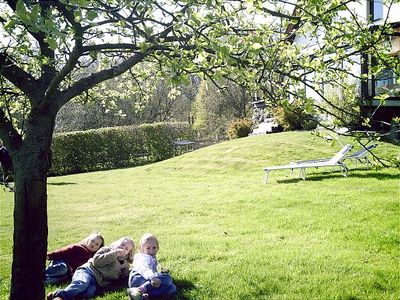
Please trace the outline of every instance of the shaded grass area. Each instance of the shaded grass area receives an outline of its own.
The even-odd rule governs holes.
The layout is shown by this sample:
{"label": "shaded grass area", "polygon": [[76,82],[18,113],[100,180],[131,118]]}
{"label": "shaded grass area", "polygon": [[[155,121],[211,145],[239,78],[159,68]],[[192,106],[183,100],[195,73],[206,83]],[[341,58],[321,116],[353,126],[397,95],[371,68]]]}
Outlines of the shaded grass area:
{"label": "shaded grass area", "polygon": [[[160,241],[159,262],[170,270],[178,287],[180,299],[400,299],[399,170],[394,168],[379,169],[375,167],[367,170],[363,165],[355,166],[349,161],[350,175],[347,179],[338,172],[326,172],[320,169],[310,170],[305,181],[299,179],[288,170],[272,172],[268,185],[263,184],[263,166],[286,164],[293,160],[330,157],[342,147],[338,144],[332,145],[305,132],[291,132],[250,137],[211,146],[155,164],[134,168],[50,178],[48,188],[49,250],[80,240],[92,231],[99,231],[105,236],[107,244],[123,235],[130,235],[137,243],[142,234],[149,231],[156,234]],[[0,298],[6,298],[9,291],[12,237],[12,194],[1,191],[1,231]],[[381,142],[374,152],[382,157],[391,158],[399,156],[399,147]],[[110,300],[127,298],[124,290],[104,294],[97,298]]]}

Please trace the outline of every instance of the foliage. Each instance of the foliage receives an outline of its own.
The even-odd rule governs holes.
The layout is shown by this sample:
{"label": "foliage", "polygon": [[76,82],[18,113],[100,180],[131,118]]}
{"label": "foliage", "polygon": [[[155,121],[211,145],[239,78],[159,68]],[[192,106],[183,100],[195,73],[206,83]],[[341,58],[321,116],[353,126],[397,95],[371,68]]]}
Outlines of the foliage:
{"label": "foliage", "polygon": [[145,124],[138,126],[132,126],[105,128],[94,130],[56,134],[53,139],[52,148],[52,165],[49,171],[50,175],[60,175],[117,168],[144,164],[172,157],[173,153],[173,145],[172,141],[179,138],[188,140],[191,136],[191,129],[189,124],[185,123],[158,123],[156,124]]}
{"label": "foliage", "polygon": [[243,88],[231,82],[221,80],[216,83],[211,81],[203,80],[200,85],[195,101],[192,106],[192,114],[194,118],[194,122],[193,126],[198,136],[204,139],[222,139],[226,138],[226,130],[230,122],[236,118],[244,118],[250,116],[250,98],[248,92]]}
{"label": "foliage", "polygon": [[309,113],[305,111],[303,104],[297,105],[299,104],[287,104],[287,107],[277,107],[273,109],[274,117],[276,121],[284,130],[284,131],[299,130],[303,129],[308,130],[315,129],[317,125],[316,117]]}
{"label": "foliage", "polygon": [[[55,132],[62,132],[86,130],[105,127],[135,125],[146,123],[163,122],[188,122],[192,102],[198,89],[198,80],[197,76],[191,76],[190,84],[172,84],[165,80],[155,77],[146,78],[142,83],[142,90],[146,89],[147,95],[135,94],[130,90],[128,82],[130,78],[118,78],[118,80],[109,80],[101,91],[91,92],[91,101],[83,101],[83,99],[67,103],[59,112],[56,119]],[[118,92],[118,85],[121,81],[125,81],[124,87],[125,96],[122,92]],[[154,88],[152,90],[148,89],[150,85]]]}
{"label": "foliage", "polygon": [[[312,105],[315,113],[340,118],[342,124],[351,129],[357,129],[363,124],[367,124],[370,129],[373,123],[367,121],[369,117],[380,120],[380,116],[374,111],[371,117],[363,115],[354,106],[354,97],[350,98],[351,109],[337,107],[330,97],[324,93],[324,86],[329,85],[346,90],[345,95],[349,94],[351,90],[341,85],[346,77],[356,80],[364,86],[370,84],[373,78],[377,77],[383,69],[390,69],[398,76],[400,72],[400,61],[397,57],[390,54],[391,49],[388,45],[387,37],[393,30],[388,22],[390,18],[385,19],[381,27],[369,23],[369,19],[359,15],[367,9],[356,1],[339,2],[307,1],[296,1],[283,6],[281,10],[276,15],[282,22],[276,24],[283,25],[284,31],[269,25],[255,30],[253,42],[260,41],[252,45],[256,52],[249,52],[247,57],[251,68],[243,71],[247,73],[243,83],[251,88],[251,79],[258,83],[254,89],[259,89],[267,103],[267,107],[287,107],[287,101],[302,101],[311,95],[316,100]],[[400,9],[396,1],[387,1],[387,7]],[[333,124],[320,123],[331,130],[335,128]],[[365,74],[360,74],[361,64],[364,69]],[[267,7],[261,7],[263,11],[270,11]],[[382,103],[387,98],[383,96]],[[303,107],[308,111],[309,107]]]}
{"label": "foliage", "polygon": [[[332,156],[341,146],[313,136],[308,132],[284,132],[284,133],[256,136],[224,142],[155,164],[139,167],[48,178],[49,243],[47,249],[52,250],[80,240],[92,231],[101,231],[108,243],[122,236],[130,235],[137,243],[144,232],[151,231],[159,238],[160,248],[157,257],[161,265],[169,269],[178,288],[177,300],[208,299],[218,300],[261,299],[400,299],[398,243],[400,236],[399,227],[398,168],[375,169],[349,163],[349,177],[345,178],[338,172],[325,173],[320,168],[309,170],[306,181],[299,179],[287,169],[271,174],[269,185],[262,184],[262,166],[286,164],[290,161]],[[12,221],[14,202],[11,194],[0,189],[1,210],[0,253],[0,299],[7,299],[9,293],[12,245]],[[399,154],[398,147],[388,143],[380,142],[374,153],[388,158]],[[100,295],[96,300],[127,300],[126,289]],[[47,292],[64,286],[47,286]],[[348,143],[349,139],[342,139],[341,143]]]}
{"label": "foliage", "polygon": [[236,119],[230,122],[227,129],[227,134],[229,139],[235,139],[245,137],[249,135],[251,131],[252,125],[252,121],[246,118],[242,118],[244,119]]}
{"label": "foliage", "polygon": [[360,122],[359,118],[360,114],[360,96],[356,84],[351,82],[344,82],[336,84],[328,85],[325,87],[324,94],[326,98],[330,102],[324,103],[321,105],[326,111],[325,115],[334,126],[338,128],[343,127],[353,127]]}
{"label": "foliage", "polygon": [[[301,100],[305,95],[300,91],[305,86],[321,96],[321,101],[328,101],[319,90],[324,83],[337,81],[340,73],[352,74],[341,65],[357,65],[354,56],[362,53],[375,58],[376,64],[368,72],[370,78],[378,74],[384,66],[388,66],[400,75],[400,61],[391,55],[385,39],[391,28],[386,22],[372,30],[370,21],[359,21],[356,16],[357,1],[329,1],[321,0],[287,1],[284,6],[280,1],[183,1],[165,0],[133,1],[129,0],[107,1],[82,0],[60,1],[38,1],[8,0],[0,3],[0,75],[1,79],[0,118],[0,136],[15,159],[15,193],[13,262],[10,300],[25,298],[38,300],[44,297],[43,277],[47,240],[47,181],[48,159],[56,115],[62,107],[76,97],[98,101],[99,97],[90,97],[93,90],[104,95],[102,83],[125,73],[132,78],[130,85],[137,93],[147,96],[147,89],[141,92],[141,81],[150,74],[146,69],[150,63],[156,66],[156,75],[167,79],[173,83],[188,82],[190,74],[201,73],[204,77],[216,81],[228,78],[248,90],[262,90],[268,101],[282,107],[288,99]],[[295,36],[312,38],[312,42],[301,45],[292,42]],[[324,110],[317,101],[314,109]],[[398,1],[390,0],[388,6]],[[20,286],[31,292],[26,293]],[[349,12],[342,16],[340,12]]]}
{"label": "foliage", "polygon": [[191,126],[187,123],[177,123],[170,126],[164,123],[156,123],[152,124],[143,124],[138,127],[143,131],[145,139],[144,140],[144,148],[148,153],[152,160],[158,161],[166,159],[172,157],[174,149],[173,148],[173,141],[179,139],[192,139],[192,135]]}

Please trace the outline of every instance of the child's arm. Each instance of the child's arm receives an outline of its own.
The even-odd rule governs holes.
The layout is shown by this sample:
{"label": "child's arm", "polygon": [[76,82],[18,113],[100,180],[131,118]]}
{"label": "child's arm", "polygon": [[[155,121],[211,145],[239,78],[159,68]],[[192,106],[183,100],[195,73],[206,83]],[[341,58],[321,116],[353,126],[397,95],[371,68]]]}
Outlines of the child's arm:
{"label": "child's arm", "polygon": [[97,267],[102,267],[109,264],[117,261],[117,252],[116,250],[109,247],[101,247],[96,253],[93,257],[93,265]]}
{"label": "child's arm", "polygon": [[151,268],[152,259],[151,256],[147,255],[137,254],[135,257],[133,265],[134,265],[134,270],[144,277],[146,279],[151,279],[157,275],[157,272]]}
{"label": "child's arm", "polygon": [[74,253],[79,246],[80,245],[75,244],[71,244],[69,245],[64,247],[47,253],[47,259],[50,260],[64,259]]}

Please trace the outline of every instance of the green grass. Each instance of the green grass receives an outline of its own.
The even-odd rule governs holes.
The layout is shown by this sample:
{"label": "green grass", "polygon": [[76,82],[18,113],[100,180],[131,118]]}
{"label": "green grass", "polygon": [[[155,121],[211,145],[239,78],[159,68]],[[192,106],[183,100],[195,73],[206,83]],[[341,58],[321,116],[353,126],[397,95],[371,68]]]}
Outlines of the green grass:
{"label": "green grass", "polygon": [[[350,175],[347,179],[338,172],[326,172],[321,169],[307,171],[306,181],[300,180],[288,170],[271,172],[268,185],[263,184],[263,166],[286,164],[290,161],[332,156],[342,147],[314,137],[308,132],[291,132],[251,137],[222,143],[151,165],[133,168],[49,178],[48,190],[49,250],[80,240],[92,231],[101,231],[108,243],[124,235],[130,235],[137,243],[142,234],[150,231],[157,235],[160,241],[159,262],[171,270],[179,291],[179,299],[400,299],[400,231],[399,170],[394,168],[384,169],[356,167],[349,161]],[[0,298],[5,299],[9,291],[12,238],[12,194],[1,191],[1,231]],[[374,152],[383,157],[399,157],[399,147],[381,142]],[[125,291],[117,291],[97,298],[106,300],[127,299]]]}

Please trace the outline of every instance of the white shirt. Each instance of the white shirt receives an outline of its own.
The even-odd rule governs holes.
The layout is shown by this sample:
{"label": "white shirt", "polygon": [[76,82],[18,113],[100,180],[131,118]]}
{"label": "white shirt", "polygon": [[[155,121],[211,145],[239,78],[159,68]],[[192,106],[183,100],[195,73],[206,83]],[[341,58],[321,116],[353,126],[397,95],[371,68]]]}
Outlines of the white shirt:
{"label": "white shirt", "polygon": [[152,256],[147,254],[138,253],[134,255],[133,270],[140,274],[142,276],[146,279],[151,279],[155,276],[157,275],[157,267],[158,263],[155,257]]}

